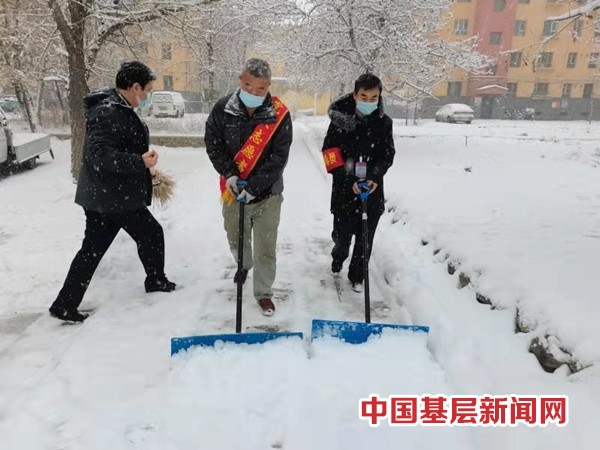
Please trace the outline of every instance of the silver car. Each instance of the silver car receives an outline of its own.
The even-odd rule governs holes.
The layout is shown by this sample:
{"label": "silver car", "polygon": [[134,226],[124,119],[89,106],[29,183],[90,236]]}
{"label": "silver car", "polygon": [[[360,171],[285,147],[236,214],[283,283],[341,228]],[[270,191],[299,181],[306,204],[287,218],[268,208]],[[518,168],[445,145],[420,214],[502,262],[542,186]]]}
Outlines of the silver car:
{"label": "silver car", "polygon": [[474,118],[474,113],[473,109],[469,106],[464,104],[453,103],[451,104],[447,104],[443,106],[437,111],[435,115],[435,121],[440,122],[456,123],[461,122],[469,124]]}

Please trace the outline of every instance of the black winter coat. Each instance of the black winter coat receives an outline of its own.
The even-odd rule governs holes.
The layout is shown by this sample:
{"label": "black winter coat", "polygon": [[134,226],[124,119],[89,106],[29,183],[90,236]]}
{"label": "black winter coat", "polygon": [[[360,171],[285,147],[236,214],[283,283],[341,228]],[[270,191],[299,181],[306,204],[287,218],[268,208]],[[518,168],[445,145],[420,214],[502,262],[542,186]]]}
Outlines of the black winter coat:
{"label": "black winter coat", "polygon": [[[275,110],[269,93],[262,105],[256,109],[250,118],[245,107],[239,98],[239,91],[222,98],[215,104],[206,122],[205,135],[205,143],[208,155],[217,172],[227,178],[240,173],[234,161],[234,157],[242,147],[258,124],[265,123],[274,123],[276,119]],[[293,134],[292,121],[288,112],[259,158],[255,167],[247,180],[248,184],[245,189],[252,195],[256,196],[252,203],[258,202],[265,199],[274,194],[279,194],[283,192],[283,172],[288,160]]]}
{"label": "black winter coat", "polygon": [[83,162],[79,176],[75,201],[85,209],[102,213],[119,213],[141,209],[151,204],[152,194],[152,184],[150,171],[146,168],[141,157],[149,148],[149,133],[146,125],[115,89],[105,89],[88,95],[85,99],[86,115],[86,134],[83,152]]}
{"label": "black winter coat", "polygon": [[352,185],[358,180],[354,173],[354,163],[358,161],[361,156],[367,164],[367,178],[378,183],[377,189],[368,197],[369,215],[376,214],[380,215],[385,211],[384,200],[384,176],[393,163],[395,152],[392,129],[393,125],[392,119],[384,113],[381,98],[377,110],[368,116],[360,117],[356,114],[356,104],[352,94],[348,94],[335,101],[330,107],[328,113],[331,120],[324,142],[322,151],[340,146],[345,165],[332,170],[333,180],[331,202],[331,212],[336,215],[350,215],[359,213],[361,209],[360,201],[357,195],[352,192]]}

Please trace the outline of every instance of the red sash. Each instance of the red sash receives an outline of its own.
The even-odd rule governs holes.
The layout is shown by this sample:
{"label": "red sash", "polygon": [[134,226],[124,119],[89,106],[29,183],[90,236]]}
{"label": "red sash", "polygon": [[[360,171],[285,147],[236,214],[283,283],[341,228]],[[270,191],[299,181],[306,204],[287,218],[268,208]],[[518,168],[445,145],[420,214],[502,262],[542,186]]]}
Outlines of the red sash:
{"label": "red sash", "polygon": [[[275,123],[264,124],[260,124],[256,126],[251,134],[234,158],[236,164],[239,172],[239,179],[246,180],[251,173],[264,150],[288,112],[288,108],[276,97],[272,96],[272,101],[274,106],[276,117]],[[231,204],[235,198],[226,188],[226,178],[221,175],[220,180],[221,201]]]}

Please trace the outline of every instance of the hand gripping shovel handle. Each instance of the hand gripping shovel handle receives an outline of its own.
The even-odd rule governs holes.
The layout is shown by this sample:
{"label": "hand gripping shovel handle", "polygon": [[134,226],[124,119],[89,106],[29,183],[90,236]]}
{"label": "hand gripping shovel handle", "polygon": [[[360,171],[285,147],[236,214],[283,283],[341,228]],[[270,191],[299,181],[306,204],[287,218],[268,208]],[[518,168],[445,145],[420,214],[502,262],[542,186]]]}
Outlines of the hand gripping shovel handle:
{"label": "hand gripping shovel handle", "polygon": [[[242,303],[243,281],[242,273],[243,267],[244,232],[244,227],[245,219],[244,215],[245,211],[245,204],[242,202],[238,202],[239,204],[238,240],[237,257],[237,284],[236,307],[236,333],[241,333],[242,323]],[[248,182],[239,180],[237,184],[239,188],[244,188]]]}
{"label": "hand gripping shovel handle", "polygon": [[368,257],[369,253],[368,242],[367,202],[370,190],[368,183],[365,180],[357,183],[360,190],[359,195],[362,205],[362,232],[363,254],[363,264],[364,286],[365,308],[365,322],[370,324],[370,297],[369,280]]}

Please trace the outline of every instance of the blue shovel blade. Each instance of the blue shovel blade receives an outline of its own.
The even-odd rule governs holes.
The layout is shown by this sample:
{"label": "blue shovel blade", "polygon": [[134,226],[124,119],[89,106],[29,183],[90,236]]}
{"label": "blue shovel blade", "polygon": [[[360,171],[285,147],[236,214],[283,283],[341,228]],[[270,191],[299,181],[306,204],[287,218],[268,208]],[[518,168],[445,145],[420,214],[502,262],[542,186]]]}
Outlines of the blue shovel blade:
{"label": "blue shovel blade", "polygon": [[186,350],[192,347],[197,346],[212,347],[219,342],[241,344],[261,344],[278,338],[299,337],[302,341],[303,337],[303,333],[299,332],[275,332],[271,333],[245,333],[227,334],[183,337],[171,338],[171,356],[182,350]]}
{"label": "blue shovel blade", "polygon": [[405,330],[413,332],[429,332],[429,326],[385,324],[357,322],[337,321],[314,319],[312,322],[312,333],[311,340],[327,336],[334,337],[351,344],[360,344],[366,342],[371,335],[380,335],[384,329],[390,329]]}

